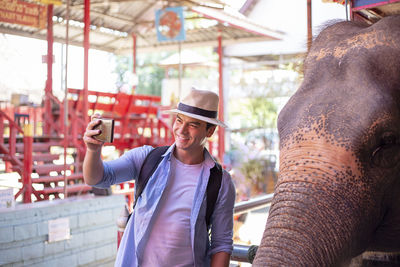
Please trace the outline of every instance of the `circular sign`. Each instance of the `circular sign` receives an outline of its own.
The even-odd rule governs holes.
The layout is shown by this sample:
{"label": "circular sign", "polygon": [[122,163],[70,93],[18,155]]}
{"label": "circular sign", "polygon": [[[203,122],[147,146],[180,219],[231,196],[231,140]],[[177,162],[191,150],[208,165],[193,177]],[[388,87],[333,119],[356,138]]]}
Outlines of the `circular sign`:
{"label": "circular sign", "polygon": [[173,11],[165,11],[160,15],[159,26],[159,32],[163,35],[171,39],[175,38],[180,32],[182,27],[181,20],[179,16],[180,15]]}

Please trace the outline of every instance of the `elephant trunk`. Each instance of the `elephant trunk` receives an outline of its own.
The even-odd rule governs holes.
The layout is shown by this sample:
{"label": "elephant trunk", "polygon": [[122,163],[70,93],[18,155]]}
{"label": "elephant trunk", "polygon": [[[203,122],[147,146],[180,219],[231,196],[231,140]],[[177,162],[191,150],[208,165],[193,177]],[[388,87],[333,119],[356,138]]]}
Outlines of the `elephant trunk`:
{"label": "elephant trunk", "polygon": [[301,156],[296,149],[280,152],[286,157],[281,159],[280,175],[262,241],[254,262],[254,266],[340,266],[344,260],[357,255],[365,249],[367,235],[361,236],[360,228],[368,229],[372,232],[374,223],[371,215],[374,211],[370,200],[368,187],[360,185],[360,169],[350,164],[352,155],[346,152],[336,150],[333,154],[329,148],[327,151],[311,149],[308,153],[303,148]]}

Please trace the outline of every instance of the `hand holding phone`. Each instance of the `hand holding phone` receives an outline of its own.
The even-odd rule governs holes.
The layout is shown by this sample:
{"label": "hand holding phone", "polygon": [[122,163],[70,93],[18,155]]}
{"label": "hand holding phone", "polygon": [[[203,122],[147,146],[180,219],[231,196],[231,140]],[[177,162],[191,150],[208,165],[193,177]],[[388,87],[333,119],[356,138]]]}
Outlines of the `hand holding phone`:
{"label": "hand holding phone", "polygon": [[99,141],[112,143],[113,142],[114,128],[114,120],[112,119],[105,119],[104,118],[100,119],[101,122],[92,129],[96,130],[100,130],[100,133],[97,135],[95,135],[92,137]]}

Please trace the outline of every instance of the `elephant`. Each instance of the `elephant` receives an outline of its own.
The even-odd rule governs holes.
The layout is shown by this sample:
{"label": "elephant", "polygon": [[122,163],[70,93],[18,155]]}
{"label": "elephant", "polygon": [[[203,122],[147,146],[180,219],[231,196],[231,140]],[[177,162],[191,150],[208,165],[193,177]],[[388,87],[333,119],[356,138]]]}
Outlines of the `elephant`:
{"label": "elephant", "polygon": [[383,18],[371,25],[353,21],[341,21],[326,27],[314,40],[305,58],[303,68],[304,78],[300,86],[278,115],[278,129],[280,141],[279,175],[262,239],[252,266],[358,266],[370,266],[381,263],[385,266],[400,266],[400,83],[400,14]]}

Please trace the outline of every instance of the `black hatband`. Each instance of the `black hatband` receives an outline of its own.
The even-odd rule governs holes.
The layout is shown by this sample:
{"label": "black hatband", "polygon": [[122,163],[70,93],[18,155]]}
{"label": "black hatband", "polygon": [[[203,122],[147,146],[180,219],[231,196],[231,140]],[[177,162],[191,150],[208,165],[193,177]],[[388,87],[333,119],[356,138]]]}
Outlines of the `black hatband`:
{"label": "black hatband", "polygon": [[194,114],[203,116],[205,117],[217,119],[217,111],[212,111],[206,110],[199,108],[191,106],[181,103],[179,103],[178,106],[178,110]]}

